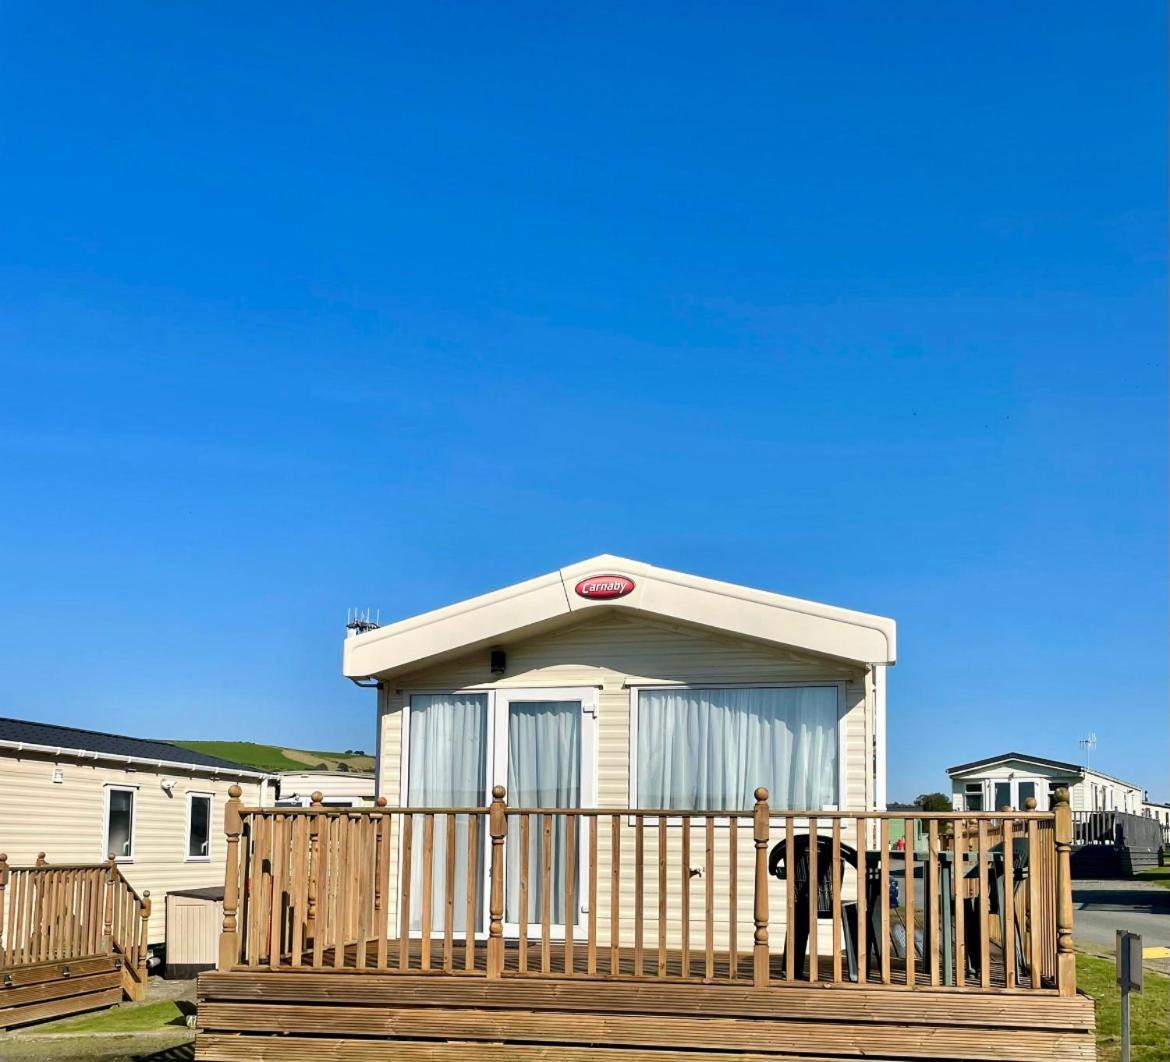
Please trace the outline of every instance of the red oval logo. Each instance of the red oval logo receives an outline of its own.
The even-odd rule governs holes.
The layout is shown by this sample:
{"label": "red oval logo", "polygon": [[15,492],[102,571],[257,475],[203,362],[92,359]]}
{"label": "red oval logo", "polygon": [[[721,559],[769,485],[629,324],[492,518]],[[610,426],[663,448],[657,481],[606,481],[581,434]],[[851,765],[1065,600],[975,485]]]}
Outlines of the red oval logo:
{"label": "red oval logo", "polygon": [[622,597],[630,593],[635,587],[634,582],[626,577],[607,574],[585,578],[576,584],[575,591],[579,596],[590,599],[610,599]]}

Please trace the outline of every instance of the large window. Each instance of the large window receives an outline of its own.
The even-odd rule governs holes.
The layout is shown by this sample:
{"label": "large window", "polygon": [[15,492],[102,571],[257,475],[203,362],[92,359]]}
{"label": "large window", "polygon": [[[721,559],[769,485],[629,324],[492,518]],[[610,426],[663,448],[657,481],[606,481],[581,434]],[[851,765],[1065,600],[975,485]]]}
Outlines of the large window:
{"label": "large window", "polygon": [[188,798],[187,839],[186,860],[191,861],[210,860],[210,826],[212,797],[207,794],[189,793]]}
{"label": "large window", "polygon": [[767,786],[771,808],[821,810],[839,805],[838,686],[640,689],[636,697],[636,805],[647,808],[713,810],[750,809],[757,786]]}
{"label": "large window", "polygon": [[105,853],[114,855],[117,860],[128,860],[133,858],[134,813],[135,789],[109,786],[106,791]]}

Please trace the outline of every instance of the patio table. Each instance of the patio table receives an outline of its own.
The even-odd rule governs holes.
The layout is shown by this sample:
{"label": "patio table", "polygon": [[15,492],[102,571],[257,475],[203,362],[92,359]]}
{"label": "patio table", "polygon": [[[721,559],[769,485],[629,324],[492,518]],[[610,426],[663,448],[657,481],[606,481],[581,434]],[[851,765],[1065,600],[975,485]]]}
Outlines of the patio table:
{"label": "patio table", "polygon": [[[940,956],[944,985],[952,986],[954,982],[954,908],[953,883],[956,872],[954,851],[939,851],[936,856],[938,863],[938,896],[934,897],[924,889],[923,920],[924,940],[929,940],[937,907],[940,919]],[[978,931],[978,909],[975,900],[962,896],[962,901],[968,906],[968,916],[965,920],[966,972],[969,976],[978,975],[980,958]],[[1004,888],[1004,855],[1002,841],[987,852],[992,884],[990,914],[1002,915],[1005,909]],[[1013,862],[1014,880],[1017,885],[1026,880],[1028,875],[1028,853],[1026,841],[1017,838],[1013,842]],[[963,852],[962,881],[979,878],[978,851]],[[1017,978],[1021,977],[1025,968],[1023,939],[1018,919],[1014,920],[1016,968]]]}

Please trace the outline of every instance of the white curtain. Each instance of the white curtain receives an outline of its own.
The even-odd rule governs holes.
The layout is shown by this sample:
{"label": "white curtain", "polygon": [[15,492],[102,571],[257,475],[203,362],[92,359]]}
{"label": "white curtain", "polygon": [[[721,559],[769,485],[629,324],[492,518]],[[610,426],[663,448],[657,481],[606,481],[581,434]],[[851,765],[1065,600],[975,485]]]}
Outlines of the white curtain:
{"label": "white curtain", "polygon": [[772,808],[819,810],[838,803],[837,687],[803,687],[793,688],[679,689],[639,691],[638,709],[638,805],[671,809],[722,810],[748,809],[754,802],[754,789],[761,785],[768,787]]}
{"label": "white curtain", "polygon": [[[581,790],[581,701],[516,702],[510,704],[508,723],[508,801],[511,806],[531,808],[580,807]],[[580,827],[573,852],[568,851],[565,816],[551,816],[550,923],[564,925],[566,873],[573,874],[575,898],[580,896],[577,876]],[[540,922],[543,900],[543,816],[531,816],[528,844],[528,887],[527,922]],[[510,816],[507,842],[506,895],[506,921],[513,923],[520,921],[519,882],[521,859],[520,823],[517,817]]]}
{"label": "white curtain", "polygon": [[[408,805],[415,807],[482,807],[486,799],[488,713],[486,694],[443,694],[410,696],[408,788]],[[477,854],[474,867],[468,868],[468,816],[458,815],[452,839],[447,837],[447,816],[435,816],[432,868],[431,923],[433,935],[445,931],[445,876],[447,843],[455,844],[455,859],[453,932],[466,932],[467,887],[476,887],[475,910],[481,913],[483,892],[483,850],[486,822],[481,819],[477,827]],[[420,930],[422,922],[422,898],[424,819],[416,815],[413,824],[411,870],[411,929]]]}

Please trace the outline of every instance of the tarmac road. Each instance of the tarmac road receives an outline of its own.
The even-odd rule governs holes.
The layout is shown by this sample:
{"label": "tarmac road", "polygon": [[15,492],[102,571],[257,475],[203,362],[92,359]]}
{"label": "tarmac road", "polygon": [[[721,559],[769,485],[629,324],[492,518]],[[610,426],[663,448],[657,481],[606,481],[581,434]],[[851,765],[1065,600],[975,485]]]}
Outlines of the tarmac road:
{"label": "tarmac road", "polygon": [[1115,946],[1115,931],[1120,929],[1141,934],[1143,947],[1170,947],[1170,890],[1146,882],[1120,879],[1073,881],[1074,920],[1074,943],[1112,952]]}

